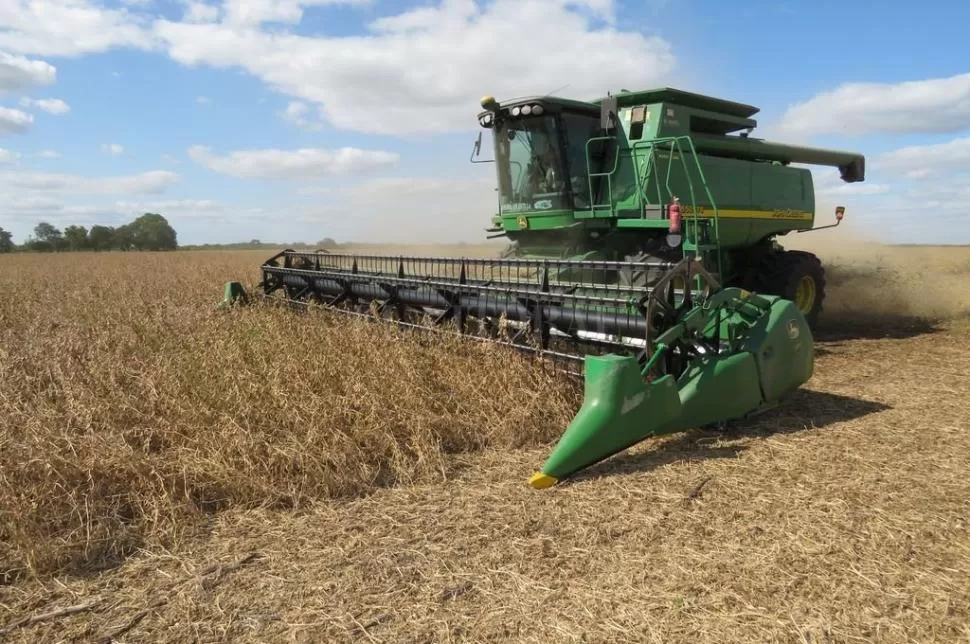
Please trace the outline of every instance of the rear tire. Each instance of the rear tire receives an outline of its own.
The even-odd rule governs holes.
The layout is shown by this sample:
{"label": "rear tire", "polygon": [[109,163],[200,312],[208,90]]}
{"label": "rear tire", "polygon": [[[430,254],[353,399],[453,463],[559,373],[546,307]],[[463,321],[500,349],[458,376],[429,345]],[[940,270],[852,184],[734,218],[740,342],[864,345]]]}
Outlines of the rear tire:
{"label": "rear tire", "polygon": [[822,310],[826,286],[824,270],[818,257],[809,252],[788,250],[772,252],[764,257],[758,268],[755,280],[754,290],[766,294],[776,295],[794,302],[805,318],[810,328],[815,329]]}

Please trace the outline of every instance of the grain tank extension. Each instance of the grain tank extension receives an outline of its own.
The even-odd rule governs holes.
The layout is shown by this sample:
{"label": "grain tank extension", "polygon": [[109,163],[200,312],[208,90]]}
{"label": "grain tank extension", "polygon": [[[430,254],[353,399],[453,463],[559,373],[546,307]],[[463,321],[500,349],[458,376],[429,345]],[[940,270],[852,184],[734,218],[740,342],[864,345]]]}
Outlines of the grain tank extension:
{"label": "grain tank extension", "polygon": [[[585,378],[583,406],[530,484],[544,489],[648,437],[742,418],[775,404],[811,377],[814,357],[812,332],[821,310],[825,284],[823,267],[813,254],[781,248],[777,237],[838,225],[845,210],[836,208],[836,223],[815,228],[815,196],[811,171],[791,164],[830,166],[846,182],[864,181],[864,157],[854,153],[793,146],[751,138],[757,107],[666,88],[616,94],[591,103],[547,96],[506,101],[484,98],[478,124],[493,135],[493,159],[481,159],[482,135],[478,135],[471,161],[494,164],[499,204],[488,232],[511,241],[506,257],[490,259],[374,256],[283,250],[262,265],[261,297],[301,306],[312,303],[352,315],[389,320],[404,327],[473,336],[537,354]],[[226,284],[224,304],[251,301],[238,282]]]}

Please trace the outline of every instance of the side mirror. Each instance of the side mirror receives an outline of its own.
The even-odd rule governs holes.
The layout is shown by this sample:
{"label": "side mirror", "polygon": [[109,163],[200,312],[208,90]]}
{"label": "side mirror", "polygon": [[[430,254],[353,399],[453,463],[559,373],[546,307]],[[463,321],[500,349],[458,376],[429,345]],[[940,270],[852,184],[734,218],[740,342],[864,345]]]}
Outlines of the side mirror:
{"label": "side mirror", "polygon": [[482,137],[482,133],[483,132],[479,131],[477,138],[473,145],[473,149],[469,160],[472,163],[485,163],[494,162],[494,160],[475,160],[480,155],[481,149]]}
{"label": "side mirror", "polygon": [[812,232],[814,231],[831,228],[839,226],[844,217],[845,210],[845,206],[837,206],[835,209],[835,213],[836,223],[807,229],[802,229],[796,231],[799,233]]}

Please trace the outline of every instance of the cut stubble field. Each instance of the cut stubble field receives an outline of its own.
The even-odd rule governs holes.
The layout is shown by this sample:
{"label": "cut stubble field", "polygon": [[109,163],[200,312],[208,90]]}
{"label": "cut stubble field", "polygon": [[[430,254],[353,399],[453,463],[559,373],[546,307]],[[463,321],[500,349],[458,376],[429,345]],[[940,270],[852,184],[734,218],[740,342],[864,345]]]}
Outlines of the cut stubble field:
{"label": "cut stubble field", "polygon": [[[922,642],[970,640],[970,248],[897,248],[845,242],[816,249],[828,267],[829,299],[816,342],[816,374],[786,405],[720,433],[695,431],[648,441],[551,490],[535,491],[524,485],[581,403],[581,392],[519,356],[476,343],[435,340],[326,314],[303,315],[280,309],[215,309],[223,281],[256,282],[264,251],[0,256],[0,639],[7,641],[373,641]],[[495,249],[471,247],[416,252],[482,255]]]}

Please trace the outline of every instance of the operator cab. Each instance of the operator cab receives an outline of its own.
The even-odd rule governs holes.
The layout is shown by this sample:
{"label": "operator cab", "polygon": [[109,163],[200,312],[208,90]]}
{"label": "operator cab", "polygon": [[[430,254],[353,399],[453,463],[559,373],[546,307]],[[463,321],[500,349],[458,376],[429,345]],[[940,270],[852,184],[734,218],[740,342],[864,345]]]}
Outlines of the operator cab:
{"label": "operator cab", "polygon": [[[491,96],[481,100],[486,111],[479,114],[479,123],[484,128],[493,130],[494,158],[497,168],[500,215],[527,211],[562,210],[585,210],[590,208],[590,179],[587,164],[587,152],[595,165],[601,165],[608,141],[601,139],[603,133],[600,126],[600,110],[595,104],[550,97],[517,99],[500,106]],[[480,149],[480,137],[475,150]]]}

